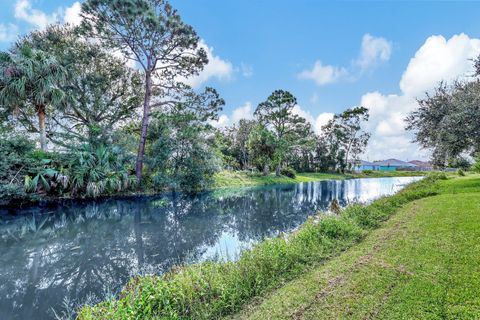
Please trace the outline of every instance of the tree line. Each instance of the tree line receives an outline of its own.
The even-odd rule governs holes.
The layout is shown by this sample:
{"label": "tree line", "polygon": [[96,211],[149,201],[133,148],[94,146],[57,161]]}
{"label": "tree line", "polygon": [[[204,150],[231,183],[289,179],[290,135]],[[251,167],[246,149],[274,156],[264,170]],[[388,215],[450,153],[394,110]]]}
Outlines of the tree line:
{"label": "tree line", "polygon": [[0,204],[6,204],[27,199],[37,199],[46,195],[54,197],[91,197],[137,190],[162,190],[167,189],[197,191],[211,187],[214,173],[226,168],[292,175],[295,171],[346,171],[350,159],[354,159],[363,151],[370,135],[362,130],[361,123],[368,120],[368,110],[363,107],[355,107],[335,116],[323,129],[321,134],[315,134],[307,121],[293,112],[297,99],[288,91],[276,90],[256,108],[253,120],[242,119],[238,124],[219,130],[212,126],[225,102],[213,87],[196,90],[185,84],[185,79],[198,75],[208,62],[207,54],[199,44],[200,39],[193,28],[182,20],[177,11],[166,0],[88,0],[82,4],[82,23],[78,26],[54,24],[43,30],[34,31],[18,39],[7,52],[0,52]]}

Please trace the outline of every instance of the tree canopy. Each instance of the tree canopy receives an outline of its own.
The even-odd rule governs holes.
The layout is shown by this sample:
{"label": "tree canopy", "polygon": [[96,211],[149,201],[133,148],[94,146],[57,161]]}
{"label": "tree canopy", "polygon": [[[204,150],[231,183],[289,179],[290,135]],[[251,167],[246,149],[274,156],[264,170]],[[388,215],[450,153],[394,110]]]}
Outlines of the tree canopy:
{"label": "tree canopy", "polygon": [[169,98],[189,88],[181,83],[179,79],[196,75],[208,61],[205,52],[202,48],[198,48],[199,38],[191,26],[183,22],[181,18],[168,2],[164,0],[87,0],[82,6],[82,15],[83,19],[81,28],[84,34],[98,39],[104,45],[120,52],[126,57],[139,65],[144,74],[144,90],[142,119],[136,165],[136,175],[139,182],[142,176],[146,141],[152,108],[164,106],[172,103]]}

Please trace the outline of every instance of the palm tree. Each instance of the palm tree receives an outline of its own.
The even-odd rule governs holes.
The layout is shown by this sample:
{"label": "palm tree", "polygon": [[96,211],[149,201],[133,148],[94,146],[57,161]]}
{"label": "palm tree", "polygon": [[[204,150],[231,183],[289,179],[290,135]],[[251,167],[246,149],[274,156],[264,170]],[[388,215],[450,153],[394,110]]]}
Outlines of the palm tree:
{"label": "palm tree", "polygon": [[11,110],[17,113],[30,114],[33,110],[38,118],[38,128],[32,129],[40,134],[40,145],[42,150],[46,151],[47,147],[45,122],[47,106],[54,106],[60,104],[64,97],[64,93],[60,88],[61,83],[65,82],[66,73],[63,67],[59,64],[55,58],[43,51],[33,49],[28,46],[22,46],[10,52],[0,52],[0,103],[6,106]]}

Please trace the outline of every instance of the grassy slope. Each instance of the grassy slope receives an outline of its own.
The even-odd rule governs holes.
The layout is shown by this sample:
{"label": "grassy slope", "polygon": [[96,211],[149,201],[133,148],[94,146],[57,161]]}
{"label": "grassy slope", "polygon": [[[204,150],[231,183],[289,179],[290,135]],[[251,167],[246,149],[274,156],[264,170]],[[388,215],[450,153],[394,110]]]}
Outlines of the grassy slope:
{"label": "grassy slope", "polygon": [[270,294],[264,301],[260,301],[245,308],[234,318],[249,319],[361,319],[371,318],[386,319],[480,319],[480,313],[480,234],[480,175],[442,181],[439,195],[414,201],[403,208],[380,228],[371,233],[365,240],[323,265],[314,269]]}
{"label": "grassy slope", "polygon": [[272,184],[293,183],[338,179],[354,178],[377,177],[406,176],[410,176],[423,175],[423,172],[405,171],[384,171],[386,172],[376,171],[367,174],[363,173],[357,174],[316,173],[298,173],[295,179],[283,176],[277,178],[274,173],[266,176],[259,174],[251,174],[244,172],[223,171],[216,174],[215,177],[214,189],[236,187],[246,187],[251,186]]}

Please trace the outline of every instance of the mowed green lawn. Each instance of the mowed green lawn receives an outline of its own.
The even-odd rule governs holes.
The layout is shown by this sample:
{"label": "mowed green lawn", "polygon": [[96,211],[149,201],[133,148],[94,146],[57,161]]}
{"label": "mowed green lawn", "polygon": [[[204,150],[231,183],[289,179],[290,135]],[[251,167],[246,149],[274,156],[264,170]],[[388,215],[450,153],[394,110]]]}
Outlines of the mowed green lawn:
{"label": "mowed green lawn", "polygon": [[265,176],[259,173],[255,173],[253,174],[242,171],[228,171],[224,170],[214,175],[214,184],[213,189],[226,188],[246,187],[253,186],[274,184],[295,183],[328,180],[355,178],[395,177],[400,176],[415,176],[424,175],[426,172],[416,171],[374,171],[362,173],[350,174],[326,173],[317,173],[313,172],[297,173],[295,178],[291,178],[284,176],[277,177],[273,172]]}
{"label": "mowed green lawn", "polygon": [[264,176],[261,174],[251,174],[246,172],[236,171],[222,171],[214,175],[214,189],[219,188],[242,187],[273,184],[294,183],[315,181],[337,179],[344,179],[348,177],[345,175],[333,173],[298,173],[295,178],[291,178],[284,176],[277,177],[274,173]]}
{"label": "mowed green lawn", "polygon": [[401,209],[378,229],[369,234],[365,240],[325,263],[243,309],[234,318],[241,319],[480,319],[480,174],[440,181],[439,195],[415,201]]}

